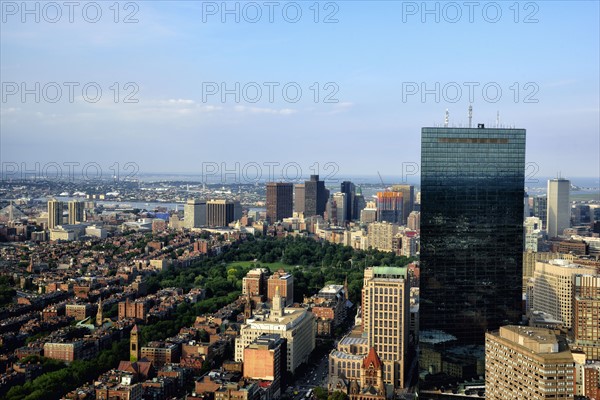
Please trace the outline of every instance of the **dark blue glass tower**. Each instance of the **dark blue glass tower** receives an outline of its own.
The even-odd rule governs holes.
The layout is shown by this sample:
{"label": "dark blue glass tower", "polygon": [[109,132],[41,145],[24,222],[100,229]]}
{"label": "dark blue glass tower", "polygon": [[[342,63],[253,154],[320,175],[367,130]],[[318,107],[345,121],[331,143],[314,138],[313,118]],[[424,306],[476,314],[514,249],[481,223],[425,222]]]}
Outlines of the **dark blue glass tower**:
{"label": "dark blue glass tower", "polygon": [[[467,347],[471,345],[484,345],[485,331],[498,329],[501,325],[519,322],[521,313],[524,175],[525,169],[525,129],[488,129],[481,128],[422,128],[421,213],[421,253],[420,328],[427,335],[427,342],[440,350],[443,360],[449,347]],[[443,367],[420,366],[443,372]],[[454,360],[461,357],[459,353],[453,353]]]}

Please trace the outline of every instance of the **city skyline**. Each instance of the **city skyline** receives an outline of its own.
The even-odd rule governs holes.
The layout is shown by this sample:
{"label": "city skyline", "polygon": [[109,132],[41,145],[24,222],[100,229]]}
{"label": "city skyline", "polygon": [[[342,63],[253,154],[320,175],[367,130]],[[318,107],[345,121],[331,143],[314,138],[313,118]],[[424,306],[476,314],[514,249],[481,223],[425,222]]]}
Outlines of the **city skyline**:
{"label": "city skyline", "polygon": [[[267,10],[262,10],[263,21],[251,23],[245,13],[238,19],[202,8],[205,3],[176,3],[146,2],[137,4],[139,10],[120,9],[119,22],[131,14],[136,23],[113,23],[114,11],[105,6],[98,24],[87,22],[76,12],[73,24],[67,21],[68,10],[62,10],[63,19],[55,24],[46,21],[51,16],[43,14],[37,24],[33,17],[3,12],[1,45],[3,85],[0,162],[35,163],[98,162],[107,170],[114,163],[136,162],[140,172],[186,173],[200,171],[202,162],[244,163],[289,160],[291,155],[282,156],[287,139],[304,137],[295,147],[293,159],[306,169],[315,163],[334,162],[347,174],[399,171],[401,162],[420,163],[418,135],[421,126],[443,125],[445,109],[449,109],[451,126],[468,126],[468,105],[473,104],[473,122],[495,127],[498,111],[501,126],[528,127],[527,162],[537,163],[541,176],[555,176],[557,159],[565,177],[598,175],[598,47],[598,4],[594,2],[544,2],[525,9],[522,2],[518,13],[502,2],[499,22],[476,11],[471,24],[468,9],[459,10],[463,18],[454,24],[446,3],[437,3],[440,15],[428,15],[408,8],[413,2],[368,3],[352,2],[326,3],[338,6],[325,9],[325,3],[319,3],[318,23],[313,23],[314,10],[302,3],[302,20],[292,24],[276,13],[273,23],[266,22]],[[298,84],[303,93],[296,104],[278,94],[270,103],[264,82]],[[255,104],[251,84],[236,103],[235,96],[208,95],[225,83],[226,89],[258,82],[263,95]],[[93,81],[102,89],[102,98],[94,104],[80,94],[82,86]],[[389,145],[377,147],[376,158],[365,148],[371,137]],[[21,92],[21,82],[27,91],[39,83],[40,102]],[[66,98],[69,91],[63,82],[79,83],[72,103]],[[178,156],[159,159],[152,155],[160,147]],[[53,104],[55,86],[45,86],[56,81],[64,96]],[[518,68],[504,68],[508,57],[519,60]],[[568,142],[586,143],[573,151],[564,151]],[[260,144],[265,155],[258,157],[248,150]],[[502,97],[494,103],[493,88],[501,87]],[[348,40],[359,27],[364,27],[358,40]],[[491,89],[484,99],[481,89],[490,82]],[[224,137],[237,146],[220,146]],[[443,57],[444,69],[439,67],[435,57]],[[471,102],[469,87],[477,88]],[[123,102],[128,95],[138,103]],[[463,95],[456,99],[457,85]]]}

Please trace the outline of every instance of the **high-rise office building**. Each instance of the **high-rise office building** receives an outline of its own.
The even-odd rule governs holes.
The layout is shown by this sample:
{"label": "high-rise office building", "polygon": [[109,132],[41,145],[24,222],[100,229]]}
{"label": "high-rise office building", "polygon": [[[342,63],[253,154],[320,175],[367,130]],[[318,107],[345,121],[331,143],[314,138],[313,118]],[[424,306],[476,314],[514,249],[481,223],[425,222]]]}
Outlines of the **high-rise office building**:
{"label": "high-rise office building", "polygon": [[572,326],[573,312],[573,296],[574,284],[576,275],[587,274],[595,274],[596,268],[592,266],[579,265],[568,260],[557,259],[546,261],[539,261],[535,264],[533,288],[533,311],[541,311],[550,314],[556,319],[562,322],[565,327],[569,328]]}
{"label": "high-rise office building", "polygon": [[[355,212],[355,204],[356,190],[355,186],[352,182],[348,181],[344,181],[341,183],[341,187],[340,191],[345,194],[345,198],[344,209],[345,213],[344,220],[347,221],[351,221],[358,218]],[[339,204],[338,207],[339,210]]]}
{"label": "high-rise office building", "polygon": [[575,391],[575,362],[564,337],[557,336],[553,330],[539,328],[519,326],[502,326],[498,332],[486,333],[485,338],[485,399],[492,400],[525,399],[530,400],[573,399]]}
{"label": "high-rise office building", "polygon": [[293,216],[293,183],[277,182],[267,182],[266,204],[267,208],[266,213],[267,220],[272,223]]}
{"label": "high-rise office building", "polygon": [[390,385],[394,388],[405,388],[405,366],[408,347],[408,340],[410,313],[409,299],[410,295],[410,289],[407,277],[407,268],[402,268],[381,266],[367,268],[364,272],[364,283],[362,291],[363,323],[363,334],[368,340],[368,346],[374,348],[383,363],[383,378],[386,385]]}
{"label": "high-rise office building", "polygon": [[305,184],[296,184],[294,187],[294,211],[298,213],[304,213],[305,211]]}
{"label": "high-rise office building", "polygon": [[235,205],[233,201],[229,200],[210,200],[206,202],[207,218],[207,226],[220,227],[226,226],[230,223],[234,221],[234,209]]}
{"label": "high-rise office building", "polygon": [[403,197],[403,193],[399,192],[390,192],[377,192],[377,220],[380,222],[386,222],[402,224],[403,214],[403,208],[404,202]]}
{"label": "high-rise office building", "polygon": [[52,199],[47,202],[48,214],[48,228],[53,229],[57,226],[63,224],[62,220],[63,212],[63,202],[57,201],[56,199]]}
{"label": "high-rise office building", "polygon": [[594,275],[576,275],[574,285],[573,318],[574,347],[584,351],[588,360],[600,360],[600,275],[596,274]]}
{"label": "high-rise office building", "polygon": [[563,234],[564,229],[570,228],[571,211],[569,198],[570,192],[570,181],[562,178],[548,180],[547,193],[547,229],[548,237],[552,238]]}
{"label": "high-rise office building", "polygon": [[186,228],[190,229],[195,228],[199,228],[207,225],[206,214],[207,214],[206,201],[202,200],[193,199],[189,199],[184,206],[184,224]]}
{"label": "high-rise office building", "polygon": [[421,264],[420,333],[441,344],[440,353],[448,355],[454,346],[473,345],[482,349],[487,331],[496,330],[502,325],[519,322],[521,314],[521,303],[523,236],[523,208],[525,161],[525,129],[487,129],[480,124],[478,128],[452,128],[444,127],[422,128],[421,210],[420,253]]}
{"label": "high-rise office building", "polygon": [[338,192],[333,195],[333,200],[335,203],[335,218],[337,225],[342,226],[351,220],[348,217],[348,204],[347,200],[349,195],[343,192]]}
{"label": "high-rise office building", "polygon": [[354,205],[353,216],[353,220],[357,220],[361,218],[361,212],[366,206],[366,201],[362,193],[362,190],[359,186],[356,190]]}
{"label": "high-rise office building", "polygon": [[326,209],[326,205],[329,198],[329,192],[325,187],[324,181],[319,181],[319,175],[311,175],[309,180],[304,182],[304,213],[305,217],[317,215],[323,216]]}
{"label": "high-rise office building", "polygon": [[68,224],[77,224],[85,221],[84,202],[75,200],[68,201]]}
{"label": "high-rise office building", "polygon": [[541,219],[542,223],[542,230],[547,228],[547,195],[542,195],[533,197],[533,203],[532,212],[533,216]]}
{"label": "high-rise office building", "polygon": [[418,231],[420,228],[420,212],[418,211],[414,211],[409,214],[409,216],[407,220],[407,226],[409,229]]}
{"label": "high-rise office building", "polygon": [[401,224],[406,226],[408,219],[408,217],[412,211],[414,211],[415,196],[414,191],[414,186],[406,184],[402,184],[398,185],[392,185],[392,191],[402,193],[403,197],[403,211]]}

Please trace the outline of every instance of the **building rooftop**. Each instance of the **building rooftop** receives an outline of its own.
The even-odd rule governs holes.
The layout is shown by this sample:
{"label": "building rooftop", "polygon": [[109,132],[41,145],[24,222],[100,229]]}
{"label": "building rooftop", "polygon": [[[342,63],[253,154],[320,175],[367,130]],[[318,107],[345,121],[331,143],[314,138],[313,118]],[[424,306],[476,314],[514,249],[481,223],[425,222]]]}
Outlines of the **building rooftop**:
{"label": "building rooftop", "polygon": [[339,358],[339,359],[352,360],[361,361],[364,359],[364,355],[356,355],[336,350],[335,350],[330,353],[332,357]]}

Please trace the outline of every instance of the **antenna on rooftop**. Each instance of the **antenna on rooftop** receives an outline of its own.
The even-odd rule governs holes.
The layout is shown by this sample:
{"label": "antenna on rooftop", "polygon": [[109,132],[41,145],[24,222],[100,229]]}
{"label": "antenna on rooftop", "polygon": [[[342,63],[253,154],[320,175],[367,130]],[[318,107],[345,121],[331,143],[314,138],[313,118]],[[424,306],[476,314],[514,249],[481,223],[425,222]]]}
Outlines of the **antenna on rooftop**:
{"label": "antenna on rooftop", "polygon": [[499,111],[497,111],[496,126],[496,128],[499,128],[500,124],[500,116]]}
{"label": "antenna on rooftop", "polygon": [[449,113],[448,109],[446,109],[445,116],[445,118],[444,127],[448,127],[449,121]]}
{"label": "antenna on rooftop", "polygon": [[469,123],[468,127],[471,128],[472,126],[472,113],[473,109],[471,104],[468,109],[468,115]]}

